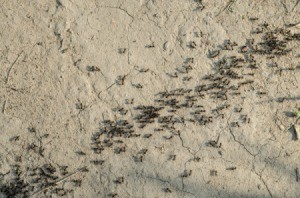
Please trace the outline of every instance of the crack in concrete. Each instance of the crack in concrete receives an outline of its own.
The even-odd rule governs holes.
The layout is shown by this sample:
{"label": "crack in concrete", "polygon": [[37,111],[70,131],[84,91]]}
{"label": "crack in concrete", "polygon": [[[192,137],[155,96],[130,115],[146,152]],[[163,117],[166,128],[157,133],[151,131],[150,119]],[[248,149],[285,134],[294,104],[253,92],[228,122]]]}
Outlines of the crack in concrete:
{"label": "crack in concrete", "polygon": [[299,5],[300,0],[297,0],[297,1],[292,10],[293,13],[294,10],[296,6],[297,8],[298,3]]}
{"label": "crack in concrete", "polygon": [[[121,188],[130,198],[130,194],[123,186],[119,185],[115,185],[114,191],[117,191],[118,188]],[[115,178],[117,178],[117,175],[115,174],[116,173],[111,170],[112,166],[109,166],[109,169],[108,169],[110,173],[110,174],[114,175]],[[109,175],[106,176],[109,178]]]}
{"label": "crack in concrete", "polygon": [[133,15],[132,15],[125,9],[121,7],[122,3],[121,5],[117,7],[107,6],[101,6],[101,8],[119,9],[120,10],[124,12],[125,14],[131,18],[131,21],[128,26],[127,31],[127,49],[128,47],[127,54],[127,59],[128,65],[131,65],[130,60],[130,49],[129,34],[131,28],[132,22],[133,24],[134,19]]}
{"label": "crack in concrete", "polygon": [[133,20],[135,18],[130,14],[128,14],[130,13],[126,10],[122,8],[120,7],[122,6],[117,7],[109,6],[99,6],[99,8],[107,8],[114,9],[118,9],[122,11],[127,15]]}
{"label": "crack in concrete", "polygon": [[258,176],[260,180],[264,185],[267,190],[269,195],[271,196],[269,197],[273,197],[273,196],[267,184],[263,178],[262,179],[262,174],[266,167],[266,163],[262,171],[261,172],[261,173],[256,172],[255,170],[255,166],[253,163],[253,167],[252,171]]}
{"label": "crack in concrete", "polygon": [[184,145],[184,142],[181,136],[180,131],[176,131],[179,132],[177,134],[181,142],[182,147],[186,149],[187,149],[188,152],[193,155],[193,152],[192,152],[190,147]]}
{"label": "crack in concrete", "polygon": [[[21,55],[22,55],[24,51],[22,50],[18,55],[14,61],[11,65],[7,73],[7,76],[5,82],[6,86],[9,82],[9,80],[10,74],[12,69],[19,59]],[[2,109],[2,113],[5,114],[6,114],[5,112],[8,99],[7,97],[6,99],[6,95],[5,93],[5,98],[4,103]]]}
{"label": "crack in concrete", "polygon": [[160,178],[148,176],[146,178],[150,179],[157,180],[163,183],[167,183],[168,185],[177,191],[177,192],[190,194],[196,197],[197,198],[197,196],[195,194],[190,192],[183,189],[179,189],[179,188],[171,184],[171,182]]}
{"label": "crack in concrete", "polygon": [[254,157],[258,155],[259,153],[259,152],[256,154],[251,153],[243,143],[236,139],[235,135],[234,135],[233,131],[232,131],[230,126],[228,126],[229,131],[231,135],[233,138],[233,140],[243,147],[247,153],[248,153],[252,156]]}
{"label": "crack in concrete", "polygon": [[8,84],[9,80],[10,73],[13,67],[17,62],[20,57],[23,53],[25,51],[22,50],[18,55],[17,57],[11,65],[8,71],[6,81],[5,83]]}
{"label": "crack in concrete", "polygon": [[259,152],[255,154],[254,154],[250,151],[249,150],[243,143],[238,140],[237,139],[233,132],[229,123],[229,121],[231,117],[232,114],[232,112],[227,120],[227,126],[231,135],[232,136],[234,141],[238,143],[239,145],[243,147],[245,151],[255,158],[260,152]]}
{"label": "crack in concrete", "polygon": [[[288,11],[285,0],[281,0],[280,2],[282,5],[285,11],[285,14],[289,13],[288,12]],[[283,3],[283,1],[284,1],[284,2]]]}
{"label": "crack in concrete", "polygon": [[[181,142],[182,147],[186,149],[192,156],[193,154],[193,158],[192,158],[188,160],[184,163],[184,170],[187,170],[187,164],[190,162],[195,160],[195,157],[197,153],[201,150],[202,146],[200,146],[200,147],[196,152],[190,151],[193,150],[189,147],[184,145],[184,141],[181,136],[180,131],[178,131],[178,134],[177,134]],[[181,192],[187,193],[192,195],[197,198],[197,197],[194,193],[184,190],[185,188],[184,177],[181,177],[181,186],[182,184]],[[201,171],[201,172],[203,176],[202,169]]]}

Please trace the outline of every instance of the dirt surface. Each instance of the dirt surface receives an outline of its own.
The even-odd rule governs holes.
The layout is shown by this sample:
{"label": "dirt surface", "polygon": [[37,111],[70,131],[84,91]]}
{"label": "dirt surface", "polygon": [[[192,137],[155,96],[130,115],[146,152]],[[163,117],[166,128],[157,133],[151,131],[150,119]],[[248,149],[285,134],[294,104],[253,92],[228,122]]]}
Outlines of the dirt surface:
{"label": "dirt surface", "polygon": [[63,0],[6,1],[0,0],[0,69],[0,197],[126,197],[131,198],[192,197],[300,197],[300,183],[299,162],[300,152],[295,111],[300,107],[299,73],[300,69],[300,0],[235,0],[231,1],[205,0],[174,0],[170,1],[146,0],[103,0],[99,1]]}

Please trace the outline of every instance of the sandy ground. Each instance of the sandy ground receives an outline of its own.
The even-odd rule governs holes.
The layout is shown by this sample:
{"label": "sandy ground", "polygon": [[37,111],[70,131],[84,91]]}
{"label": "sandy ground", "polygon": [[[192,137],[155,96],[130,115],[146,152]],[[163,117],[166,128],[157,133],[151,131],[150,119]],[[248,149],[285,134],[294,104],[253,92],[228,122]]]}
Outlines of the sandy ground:
{"label": "sandy ground", "polygon": [[300,107],[299,71],[300,45],[300,0],[237,0],[233,1],[203,0],[104,0],[98,1],[82,0],[36,0],[30,1],[0,0],[0,105],[0,197],[100,197],[143,198],[182,197],[186,198],[233,197],[300,197],[299,149],[300,143],[293,127],[297,119],[293,113]]}

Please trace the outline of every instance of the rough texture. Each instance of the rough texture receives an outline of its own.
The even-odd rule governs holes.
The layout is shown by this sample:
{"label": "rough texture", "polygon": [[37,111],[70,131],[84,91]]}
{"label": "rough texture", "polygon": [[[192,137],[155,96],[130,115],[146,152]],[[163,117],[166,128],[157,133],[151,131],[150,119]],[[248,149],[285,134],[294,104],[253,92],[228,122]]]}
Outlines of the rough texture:
{"label": "rough texture", "polygon": [[84,1],[74,0],[30,1],[2,0],[0,6],[0,66],[1,70],[0,79],[0,197],[128,197],[132,198],[150,197],[300,197],[299,148],[298,132],[293,130],[296,120],[294,113],[299,107],[300,93],[299,83],[300,31],[300,4],[298,0],[236,0],[232,1],[202,0],[171,1],[143,0],[120,0]]}

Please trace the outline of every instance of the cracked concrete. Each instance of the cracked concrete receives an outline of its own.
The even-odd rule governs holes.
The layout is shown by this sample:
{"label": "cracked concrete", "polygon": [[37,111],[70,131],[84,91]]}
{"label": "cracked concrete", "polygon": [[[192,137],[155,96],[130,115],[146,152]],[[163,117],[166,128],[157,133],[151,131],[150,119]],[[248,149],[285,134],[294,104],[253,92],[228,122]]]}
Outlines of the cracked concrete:
{"label": "cracked concrete", "polygon": [[[295,168],[299,168],[299,141],[295,141],[289,129],[296,117],[288,116],[299,108],[299,76],[300,30],[291,24],[299,23],[300,9],[298,0],[285,1],[257,0],[219,2],[215,0],[160,1],[154,0],[73,1],[68,0],[34,1],[27,2],[3,1],[0,7],[0,38],[1,42],[0,55],[0,108],[0,197],[56,197],[61,195],[68,197],[182,197],[299,197],[299,184],[296,180]],[[54,167],[56,171],[66,169],[69,174],[60,173],[53,183],[47,183],[52,173],[37,176],[49,178],[31,182],[37,179],[29,170],[45,170],[45,163]],[[25,187],[18,186],[16,181],[25,182]],[[17,166],[19,173],[17,178],[13,171]],[[215,57],[210,54],[215,50],[219,52]],[[274,42],[281,46],[274,50]],[[263,33],[253,33],[259,29]],[[274,35],[274,39],[264,41]]]}

